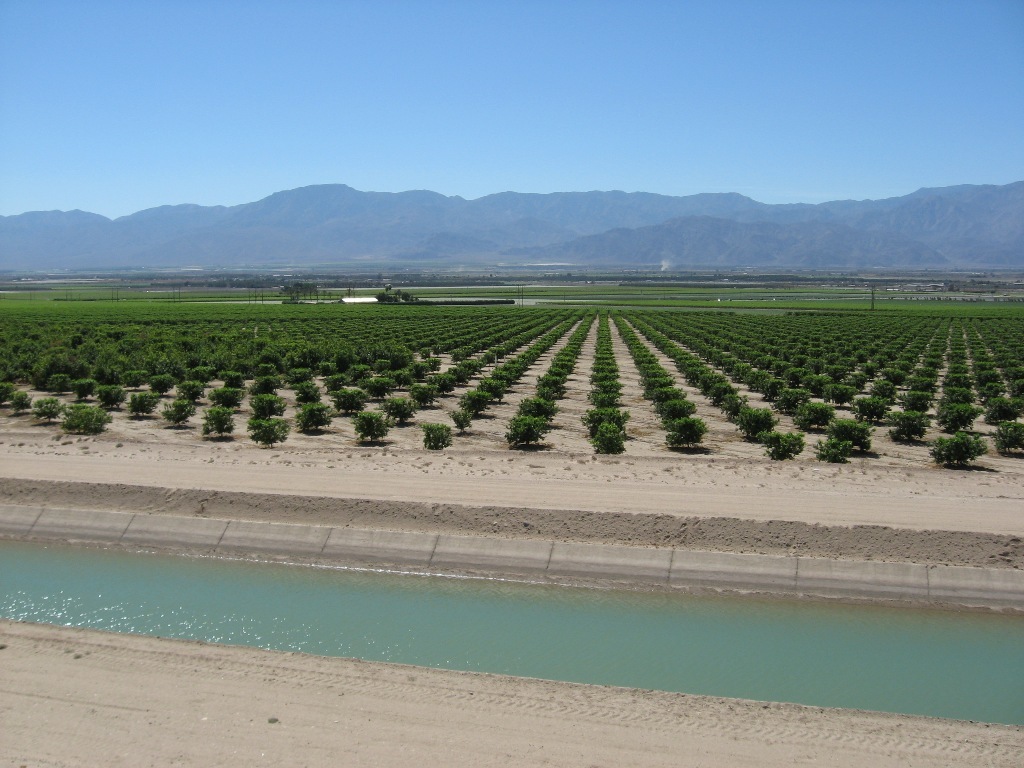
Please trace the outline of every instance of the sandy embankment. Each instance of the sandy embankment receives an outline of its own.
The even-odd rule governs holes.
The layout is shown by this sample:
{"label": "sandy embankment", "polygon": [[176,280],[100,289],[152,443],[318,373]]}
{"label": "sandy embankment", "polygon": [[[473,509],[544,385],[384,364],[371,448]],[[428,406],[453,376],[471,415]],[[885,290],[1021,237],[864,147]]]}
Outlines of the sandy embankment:
{"label": "sandy embankment", "polygon": [[918,563],[994,568],[1020,568],[1024,563],[1024,545],[1020,537],[1004,534],[963,531],[919,530],[881,526],[829,526],[789,520],[753,520],[733,518],[488,506],[264,493],[99,483],[0,478],[0,503],[53,508],[120,511],[146,515],[197,517],[321,526],[586,543],[802,557]]}
{"label": "sandy embankment", "polygon": [[0,760],[4,766],[282,765],[335,766],[599,766],[790,766],[800,764],[840,766],[1017,766],[1024,749],[1024,729],[872,713],[751,702],[435,670],[77,630],[0,622],[0,723]]}

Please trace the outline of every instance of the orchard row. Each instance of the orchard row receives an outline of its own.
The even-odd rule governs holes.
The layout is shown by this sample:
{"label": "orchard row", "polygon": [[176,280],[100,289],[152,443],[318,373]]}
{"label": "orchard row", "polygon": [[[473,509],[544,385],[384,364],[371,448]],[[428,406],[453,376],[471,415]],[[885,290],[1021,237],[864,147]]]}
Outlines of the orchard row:
{"label": "orchard row", "polygon": [[[187,422],[205,396],[204,434],[227,434],[248,388],[251,431],[259,442],[278,442],[286,432],[259,432],[285,412],[278,388],[292,387],[298,408],[294,426],[303,431],[319,430],[338,414],[354,417],[360,437],[379,440],[392,422],[404,423],[439,398],[457,397],[451,420],[461,432],[517,385],[525,372],[558,343],[563,345],[508,423],[507,440],[513,446],[539,444],[547,433],[594,320],[594,311],[508,308],[336,308],[304,316],[219,308],[219,316],[120,318],[96,316],[90,324],[73,317],[5,319],[0,331],[4,383],[0,395],[20,412],[31,406],[39,418],[84,424],[92,397],[106,410],[126,408],[137,417],[154,412],[164,394],[175,392],[160,414],[171,423]],[[1020,417],[1024,392],[1024,321],[1015,317],[976,319],[855,315],[772,315],[635,311],[612,315],[614,325],[640,374],[643,394],[661,420],[668,448],[699,446],[708,427],[675,379],[677,375],[702,393],[749,440],[762,443],[772,458],[789,458],[803,450],[804,432],[822,432],[817,455],[824,460],[845,460],[852,450],[869,451],[872,426],[887,424],[894,440],[921,441],[933,421],[952,437],[933,441],[941,449],[954,439],[969,453],[979,451],[976,419],[992,426],[997,449],[1013,450],[1024,444]],[[596,350],[583,424],[596,451],[621,452],[629,436],[608,315],[598,318]],[[24,385],[49,393],[74,391],[79,403],[71,409],[47,396],[27,403]],[[428,448],[451,443],[450,433],[423,425]],[[677,373],[662,367],[655,352],[668,358]],[[768,407],[753,407],[751,396]]]}

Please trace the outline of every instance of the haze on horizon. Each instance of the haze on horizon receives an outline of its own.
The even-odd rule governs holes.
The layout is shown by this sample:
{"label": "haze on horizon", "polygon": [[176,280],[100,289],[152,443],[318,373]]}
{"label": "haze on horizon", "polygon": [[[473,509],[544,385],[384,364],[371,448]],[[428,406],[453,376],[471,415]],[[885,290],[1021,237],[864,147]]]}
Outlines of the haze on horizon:
{"label": "haze on horizon", "polygon": [[81,209],[112,217],[166,204],[236,205],[288,188],[341,182],[357,189],[394,192],[421,188],[471,199],[502,191],[543,192],[621,189],[679,195],[735,191],[766,204],[894,197],[925,187],[1006,183],[1024,179],[1024,3],[1014,0],[963,2],[848,0],[826,3],[791,0],[628,4],[620,0],[501,3],[442,0],[428,3],[235,0],[146,4],[120,1],[0,0],[0,216],[34,210]]}

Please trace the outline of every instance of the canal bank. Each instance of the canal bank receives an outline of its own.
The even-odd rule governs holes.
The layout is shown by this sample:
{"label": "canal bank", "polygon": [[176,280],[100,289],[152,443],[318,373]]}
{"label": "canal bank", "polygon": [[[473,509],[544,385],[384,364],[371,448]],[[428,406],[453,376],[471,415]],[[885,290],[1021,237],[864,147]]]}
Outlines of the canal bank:
{"label": "canal bank", "polygon": [[586,685],[322,657],[0,620],[0,677],[5,693],[0,699],[0,763],[14,765],[132,765],[249,766],[260,764],[389,768],[454,765],[589,768],[595,765],[653,768],[688,766],[786,768],[800,763],[855,768],[1018,766],[1024,743],[1024,728],[909,716]]}
{"label": "canal bank", "polygon": [[76,543],[228,556],[246,556],[354,567],[478,575],[565,583],[604,582],[647,588],[752,592],[799,597],[900,601],[945,606],[1024,610],[1024,571],[1014,569],[705,551],[665,547],[657,548],[531,539],[518,539],[350,527],[295,524],[13,504],[0,506],[0,534],[3,538]]}

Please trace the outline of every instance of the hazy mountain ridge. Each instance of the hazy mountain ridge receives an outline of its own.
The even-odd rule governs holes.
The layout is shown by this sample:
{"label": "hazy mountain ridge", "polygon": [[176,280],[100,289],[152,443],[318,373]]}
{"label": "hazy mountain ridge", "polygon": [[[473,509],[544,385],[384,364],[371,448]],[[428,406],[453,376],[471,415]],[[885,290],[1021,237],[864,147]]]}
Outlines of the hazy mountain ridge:
{"label": "hazy mountain ridge", "polygon": [[742,267],[861,268],[897,266],[911,267],[950,266],[944,257],[926,245],[889,234],[859,231],[843,224],[816,221],[781,224],[773,222],[742,222],[710,217],[682,217],[662,224],[633,229],[619,229],[532,251],[530,255],[550,261],[565,261],[608,266],[621,263],[628,266],[657,265],[664,269],[681,269],[689,267],[737,268]]}
{"label": "hazy mountain ridge", "polygon": [[161,206],[113,219],[81,211],[33,212],[0,218],[0,269],[67,269],[195,265],[344,264],[423,262],[438,264],[555,261],[608,266],[670,265],[677,270],[695,266],[886,267],[1024,267],[1024,181],[1006,185],[963,185],[919,190],[903,197],[874,201],[835,201],[818,204],[768,205],[732,192],[674,197],[650,193],[598,192],[535,194],[506,192],[470,200],[422,190],[397,193],[361,192],[345,185],[317,185],[276,193],[261,200],[232,207],[187,205]]}

